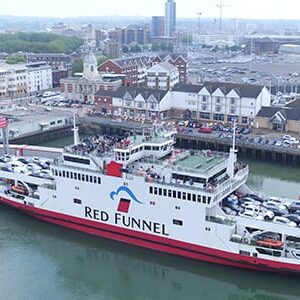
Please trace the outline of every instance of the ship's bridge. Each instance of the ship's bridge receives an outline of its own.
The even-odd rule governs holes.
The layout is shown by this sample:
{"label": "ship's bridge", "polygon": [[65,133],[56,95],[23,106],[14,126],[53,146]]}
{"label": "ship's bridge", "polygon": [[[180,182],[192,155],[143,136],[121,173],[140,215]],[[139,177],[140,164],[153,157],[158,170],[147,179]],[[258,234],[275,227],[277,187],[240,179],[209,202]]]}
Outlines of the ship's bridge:
{"label": "ship's bridge", "polygon": [[127,165],[135,161],[142,159],[146,157],[150,157],[156,160],[164,157],[171,153],[174,143],[174,139],[172,133],[167,135],[141,136],[132,136],[121,142],[116,144],[114,148],[114,157],[115,161],[124,164],[122,165]]}

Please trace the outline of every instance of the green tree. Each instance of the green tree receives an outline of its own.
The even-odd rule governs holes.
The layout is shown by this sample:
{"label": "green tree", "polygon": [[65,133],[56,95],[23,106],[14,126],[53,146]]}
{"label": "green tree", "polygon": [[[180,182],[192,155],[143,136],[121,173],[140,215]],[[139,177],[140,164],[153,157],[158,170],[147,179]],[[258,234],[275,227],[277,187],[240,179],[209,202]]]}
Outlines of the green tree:
{"label": "green tree", "polygon": [[130,52],[141,52],[141,47],[137,44],[133,45],[130,49]]}
{"label": "green tree", "polygon": [[152,51],[156,52],[160,50],[160,45],[157,43],[153,43],[151,46],[151,51]]}
{"label": "green tree", "polygon": [[122,47],[122,52],[125,53],[129,53],[129,49],[128,45],[123,44]]}
{"label": "green tree", "polygon": [[74,61],[72,65],[72,71],[73,75],[75,73],[79,73],[83,72],[83,61],[82,59],[78,59]]}
{"label": "green tree", "polygon": [[50,33],[25,33],[21,32],[14,34],[0,34],[0,51],[10,53],[15,53],[19,51],[28,52],[41,53],[45,52],[46,53],[70,53],[77,49],[83,44],[83,40],[76,37],[67,37],[54,34]]}
{"label": "green tree", "polygon": [[6,60],[6,63],[9,64],[13,64],[24,63],[26,62],[26,58],[24,56],[20,55],[13,55],[9,56]]}

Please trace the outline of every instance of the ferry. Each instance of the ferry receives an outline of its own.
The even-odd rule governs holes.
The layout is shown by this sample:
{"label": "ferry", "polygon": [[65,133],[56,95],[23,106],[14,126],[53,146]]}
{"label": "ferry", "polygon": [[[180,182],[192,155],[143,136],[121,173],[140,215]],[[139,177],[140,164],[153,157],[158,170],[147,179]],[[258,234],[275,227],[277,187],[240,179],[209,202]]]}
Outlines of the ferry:
{"label": "ferry", "polygon": [[[63,149],[59,156],[46,162],[41,158],[33,158],[21,156],[6,156],[6,160],[16,161],[30,166],[27,172],[18,172],[11,168],[0,167],[0,203],[16,208],[31,216],[47,222],[96,236],[191,259],[229,266],[261,271],[300,274],[300,229],[297,221],[299,201],[291,199],[281,199],[255,193],[246,184],[249,171],[248,166],[238,161],[235,145],[235,134],[229,154],[216,152],[209,150],[183,150],[175,148],[175,130],[156,127],[148,133],[128,135],[122,139],[114,137],[96,137],[79,142],[78,129],[74,124],[74,144]],[[40,167],[32,168],[33,163]],[[45,172],[49,172],[48,176],[44,176]]]}

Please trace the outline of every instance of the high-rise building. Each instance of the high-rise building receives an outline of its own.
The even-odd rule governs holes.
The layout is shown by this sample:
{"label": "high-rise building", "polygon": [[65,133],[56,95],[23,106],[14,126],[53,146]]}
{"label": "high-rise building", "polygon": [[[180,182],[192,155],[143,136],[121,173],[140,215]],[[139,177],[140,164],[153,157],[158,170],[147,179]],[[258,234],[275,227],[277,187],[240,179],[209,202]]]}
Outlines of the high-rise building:
{"label": "high-rise building", "polygon": [[165,4],[165,36],[171,37],[175,35],[176,25],[176,2],[175,4],[174,0],[167,0],[167,1]]}
{"label": "high-rise building", "polygon": [[165,18],[162,16],[153,16],[151,22],[151,38],[156,37],[161,37],[165,35]]}

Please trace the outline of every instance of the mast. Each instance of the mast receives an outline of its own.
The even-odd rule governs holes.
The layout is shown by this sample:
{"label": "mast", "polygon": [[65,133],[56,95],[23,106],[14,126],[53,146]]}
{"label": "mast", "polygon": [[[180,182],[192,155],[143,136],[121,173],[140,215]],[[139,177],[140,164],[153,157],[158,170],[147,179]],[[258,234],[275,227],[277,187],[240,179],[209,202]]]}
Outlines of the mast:
{"label": "mast", "polygon": [[78,145],[79,143],[79,139],[78,128],[76,124],[76,113],[74,109],[73,114],[73,129],[72,129],[74,137],[74,145]]}

